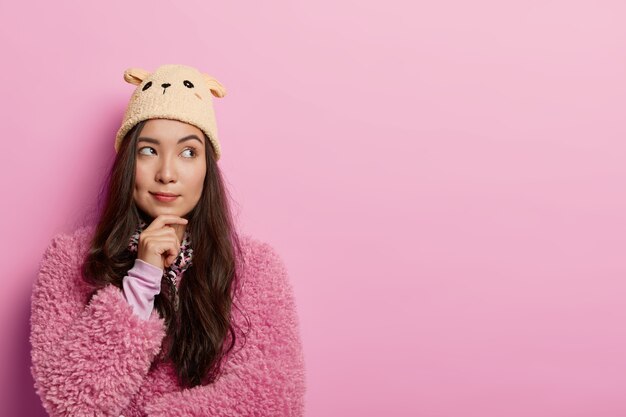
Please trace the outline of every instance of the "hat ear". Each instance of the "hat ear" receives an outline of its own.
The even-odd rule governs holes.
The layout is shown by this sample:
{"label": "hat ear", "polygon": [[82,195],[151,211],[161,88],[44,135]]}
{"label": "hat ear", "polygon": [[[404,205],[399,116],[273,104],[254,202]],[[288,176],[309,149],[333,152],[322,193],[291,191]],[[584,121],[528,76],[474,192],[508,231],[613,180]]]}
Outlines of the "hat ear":
{"label": "hat ear", "polygon": [[205,73],[201,73],[204,79],[207,83],[209,87],[212,94],[216,97],[223,98],[226,93],[226,91],[222,84],[218,82],[215,78]]}
{"label": "hat ear", "polygon": [[129,83],[135,85],[139,85],[143,80],[147,78],[150,74],[149,72],[139,68],[127,68],[124,73],[124,80]]}

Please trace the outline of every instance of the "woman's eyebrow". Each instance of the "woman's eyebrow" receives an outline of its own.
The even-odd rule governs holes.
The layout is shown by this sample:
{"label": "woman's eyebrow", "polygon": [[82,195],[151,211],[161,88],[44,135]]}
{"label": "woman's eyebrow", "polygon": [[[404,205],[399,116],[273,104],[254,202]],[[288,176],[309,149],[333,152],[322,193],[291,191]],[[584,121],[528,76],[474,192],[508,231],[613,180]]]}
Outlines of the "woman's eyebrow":
{"label": "woman's eyebrow", "polygon": [[[202,140],[199,139],[197,135],[193,134],[182,138],[178,140],[177,144],[179,144],[186,141],[195,139],[196,140],[203,144]],[[148,137],[142,137],[138,138],[137,143],[142,142],[146,142],[156,144],[160,144],[160,141],[156,139]]]}

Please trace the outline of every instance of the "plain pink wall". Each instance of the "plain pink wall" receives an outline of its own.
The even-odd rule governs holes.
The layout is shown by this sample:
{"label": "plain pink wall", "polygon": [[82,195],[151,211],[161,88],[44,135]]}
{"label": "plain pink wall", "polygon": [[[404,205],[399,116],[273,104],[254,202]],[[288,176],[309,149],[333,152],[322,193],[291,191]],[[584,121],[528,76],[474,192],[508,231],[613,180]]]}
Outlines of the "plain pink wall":
{"label": "plain pink wall", "polygon": [[621,1],[494,1],[382,2],[369,0],[228,2],[158,2],[142,0],[99,3],[73,1],[0,3],[0,35],[2,51],[1,250],[4,257],[0,296],[1,415],[44,416],[29,373],[29,295],[44,248],[55,233],[72,230],[93,208],[102,179],[113,158],[113,138],[133,87],[123,81],[122,72],[131,65],[151,70],[166,62],[194,65],[217,78],[228,90],[226,97],[214,100],[224,155],[220,163],[229,184],[241,229],[276,246],[286,263],[296,291],[307,365],[307,416],[474,416],[597,417],[626,415],[626,270],[624,251],[626,247],[626,46],[625,3]]}

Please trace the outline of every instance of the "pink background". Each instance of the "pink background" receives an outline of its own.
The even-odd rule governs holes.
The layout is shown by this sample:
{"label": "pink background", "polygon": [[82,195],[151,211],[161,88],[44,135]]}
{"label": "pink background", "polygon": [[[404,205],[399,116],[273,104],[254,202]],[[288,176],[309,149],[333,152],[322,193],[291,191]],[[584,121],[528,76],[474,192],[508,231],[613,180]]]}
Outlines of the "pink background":
{"label": "pink background", "polygon": [[28,342],[29,296],[43,251],[54,233],[69,231],[88,216],[113,157],[113,138],[133,87],[122,80],[123,69],[133,66],[151,70],[164,63],[186,63],[215,76],[229,91],[215,103],[223,152],[221,165],[236,203],[236,214],[241,230],[276,246],[288,267],[297,297],[307,365],[307,416],[551,416],[626,416],[626,274],[625,113],[626,97],[626,7],[623,1],[494,1],[383,2],[366,0],[234,2],[161,2],[143,1],[0,3],[0,35],[2,51],[1,250],[4,257],[0,296],[1,415],[44,416],[32,387]]}

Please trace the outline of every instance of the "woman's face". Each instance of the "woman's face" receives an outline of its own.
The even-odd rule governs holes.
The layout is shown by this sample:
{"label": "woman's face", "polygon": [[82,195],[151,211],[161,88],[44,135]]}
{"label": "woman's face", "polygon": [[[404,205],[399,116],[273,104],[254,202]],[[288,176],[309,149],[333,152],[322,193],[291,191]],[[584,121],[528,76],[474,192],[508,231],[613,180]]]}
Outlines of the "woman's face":
{"label": "woman's face", "polygon": [[135,184],[133,198],[138,207],[154,219],[161,214],[170,214],[182,217],[189,213],[196,205],[200,198],[206,173],[205,146],[203,132],[197,127],[177,120],[161,119],[151,119],[145,123],[137,140]]}

